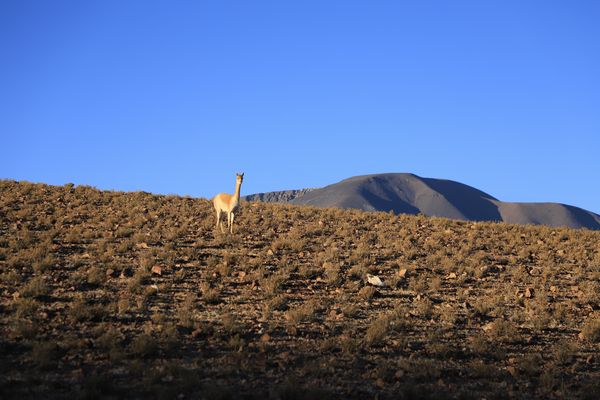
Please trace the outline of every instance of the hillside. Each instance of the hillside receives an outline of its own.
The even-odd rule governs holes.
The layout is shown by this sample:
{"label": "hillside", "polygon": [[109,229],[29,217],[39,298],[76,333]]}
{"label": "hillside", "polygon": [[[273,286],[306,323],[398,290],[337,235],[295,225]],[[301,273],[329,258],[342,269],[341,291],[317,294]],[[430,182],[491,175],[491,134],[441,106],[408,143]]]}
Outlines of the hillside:
{"label": "hillside", "polygon": [[[480,221],[499,221],[518,224],[536,224],[561,227],[600,229],[600,215],[576,207],[555,203],[517,203],[503,202],[482,191],[455,181],[419,177],[413,174],[397,173],[359,176],[346,179],[341,182],[307,192],[297,191],[275,192],[247,196],[247,200],[286,202],[323,207],[353,208],[368,211],[389,211],[406,214],[422,214],[461,220]],[[286,196],[276,195],[284,192]]]}
{"label": "hillside", "polygon": [[[51,186],[0,180],[0,398],[217,398],[295,399],[300,398],[597,398],[600,388],[600,231],[461,221],[431,217],[262,203],[243,203],[234,235],[214,231],[214,214],[209,200],[147,194],[100,191],[87,186]],[[386,286],[369,286],[367,273],[382,279]]]}

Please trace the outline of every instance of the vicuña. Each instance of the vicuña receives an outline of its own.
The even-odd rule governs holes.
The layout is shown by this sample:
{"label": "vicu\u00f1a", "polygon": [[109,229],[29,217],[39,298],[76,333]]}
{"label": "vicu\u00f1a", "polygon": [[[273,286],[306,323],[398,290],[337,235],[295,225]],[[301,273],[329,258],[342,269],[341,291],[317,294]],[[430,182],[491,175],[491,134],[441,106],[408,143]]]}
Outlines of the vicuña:
{"label": "vicu\u00f1a", "polygon": [[237,209],[239,205],[240,193],[240,188],[243,181],[244,173],[238,174],[236,176],[236,185],[234,194],[220,193],[215,196],[213,200],[214,208],[215,206],[217,220],[216,227],[221,229],[223,231],[221,216],[224,212],[227,216],[229,232],[233,234],[234,213]]}

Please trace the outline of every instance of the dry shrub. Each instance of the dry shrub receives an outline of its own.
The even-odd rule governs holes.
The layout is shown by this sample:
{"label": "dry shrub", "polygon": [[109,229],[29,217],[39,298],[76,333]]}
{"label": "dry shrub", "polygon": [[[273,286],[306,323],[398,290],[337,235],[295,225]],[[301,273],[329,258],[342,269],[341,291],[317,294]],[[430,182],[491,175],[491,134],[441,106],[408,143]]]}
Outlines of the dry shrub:
{"label": "dry shrub", "polygon": [[150,357],[158,354],[159,344],[158,340],[154,338],[151,334],[147,333],[142,333],[134,338],[130,344],[130,348],[132,355],[142,357]]}
{"label": "dry shrub", "polygon": [[176,314],[177,319],[180,326],[191,329],[195,326],[195,310],[196,294],[189,293],[185,298],[181,305],[178,308]]}
{"label": "dry shrub", "polygon": [[284,273],[277,273],[264,278],[260,282],[261,286],[267,296],[272,297],[276,295],[280,292],[281,287],[286,278]]}
{"label": "dry shrub", "polygon": [[367,270],[364,265],[354,265],[349,269],[348,274],[349,278],[353,280],[364,280],[366,276],[367,272]]}
{"label": "dry shrub", "polygon": [[92,286],[101,286],[106,280],[106,271],[99,267],[95,266],[89,269],[87,273],[87,283]]}
{"label": "dry shrub", "polygon": [[371,286],[364,286],[358,293],[358,297],[363,300],[371,300],[377,293],[377,291],[375,287]]}
{"label": "dry shrub", "polygon": [[340,277],[341,267],[339,263],[328,262],[324,262],[323,265],[323,269],[324,269],[327,282],[334,285],[339,283],[340,281]]}
{"label": "dry shrub", "polygon": [[33,344],[31,351],[31,356],[33,361],[38,367],[46,369],[54,366],[60,357],[60,349],[57,344],[53,341],[41,341]]}
{"label": "dry shrub", "polygon": [[390,332],[394,329],[399,317],[398,313],[392,312],[388,312],[378,316],[368,327],[364,337],[364,341],[367,346],[373,346],[381,343]]}
{"label": "dry shrub", "polygon": [[243,325],[234,314],[230,313],[225,313],[221,318],[221,323],[225,332],[229,335],[242,334],[244,327]]}
{"label": "dry shrub", "polygon": [[586,320],[581,330],[581,337],[586,340],[593,343],[600,342],[600,318],[591,316],[586,319]]}
{"label": "dry shrub", "polygon": [[21,288],[20,293],[23,297],[32,297],[37,298],[49,295],[51,293],[51,289],[47,283],[43,276],[39,276],[33,278],[26,284]]}
{"label": "dry shrub", "polygon": [[302,322],[311,321],[313,318],[315,313],[320,307],[317,300],[311,300],[300,305],[294,308],[288,310],[285,314],[285,318],[292,326],[300,324]]}
{"label": "dry shrub", "polygon": [[216,304],[220,302],[221,293],[219,289],[211,287],[210,283],[206,282],[202,282],[200,287],[203,300],[208,304]]}
{"label": "dry shrub", "polygon": [[489,328],[488,333],[491,339],[499,341],[505,343],[512,343],[518,341],[519,337],[519,333],[517,327],[511,322],[504,319],[500,318],[489,324]]}
{"label": "dry shrub", "polygon": [[19,337],[30,340],[36,337],[40,330],[40,326],[36,322],[24,319],[15,319],[13,326],[13,334],[17,337]]}
{"label": "dry shrub", "polygon": [[83,299],[77,299],[72,305],[69,311],[69,314],[73,320],[77,322],[92,321],[100,321],[108,315],[108,310],[100,304],[89,304]]}
{"label": "dry shrub", "polygon": [[284,311],[287,309],[287,305],[288,301],[286,297],[281,295],[279,295],[271,298],[267,303],[267,304],[269,311]]}
{"label": "dry shrub", "polygon": [[19,298],[14,302],[15,310],[15,317],[20,318],[33,317],[38,311],[41,305],[33,298]]}

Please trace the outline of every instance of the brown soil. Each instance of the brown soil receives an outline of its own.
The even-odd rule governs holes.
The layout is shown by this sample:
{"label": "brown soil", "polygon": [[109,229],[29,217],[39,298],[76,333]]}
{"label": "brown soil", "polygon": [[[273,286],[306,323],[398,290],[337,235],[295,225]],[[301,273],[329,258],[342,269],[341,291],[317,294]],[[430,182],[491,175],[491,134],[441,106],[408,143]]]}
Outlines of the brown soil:
{"label": "brown soil", "polygon": [[[203,199],[101,191],[85,186],[51,186],[0,180],[0,398],[126,397],[131,398],[506,398],[597,398],[600,388],[600,232],[489,223],[460,222],[439,218],[244,202],[233,235],[217,233],[211,203]],[[366,283],[366,273],[380,277],[387,286],[377,288]]]}

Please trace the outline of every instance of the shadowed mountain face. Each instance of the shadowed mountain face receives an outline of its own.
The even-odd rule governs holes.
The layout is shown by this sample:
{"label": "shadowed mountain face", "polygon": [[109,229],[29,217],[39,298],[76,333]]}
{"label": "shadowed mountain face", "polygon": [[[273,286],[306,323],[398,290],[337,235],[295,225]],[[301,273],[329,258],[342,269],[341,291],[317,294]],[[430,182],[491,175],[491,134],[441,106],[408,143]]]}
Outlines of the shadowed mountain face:
{"label": "shadowed mountain face", "polygon": [[419,177],[413,174],[399,173],[389,173],[353,177],[319,189],[275,192],[246,196],[247,201],[285,202],[323,207],[354,208],[369,211],[392,211],[396,213],[416,214],[421,213],[430,216],[436,216],[462,220],[487,221],[501,221],[518,224],[538,224],[552,226],[565,226],[579,228],[600,229],[600,215],[576,207],[555,203],[511,203],[503,202],[482,191],[455,181]]}
{"label": "shadowed mountain face", "polygon": [[313,190],[314,189],[301,189],[297,190],[293,190],[279,191],[264,193],[260,193],[244,196],[242,197],[247,201],[254,201],[269,202],[282,203],[289,202]]}

